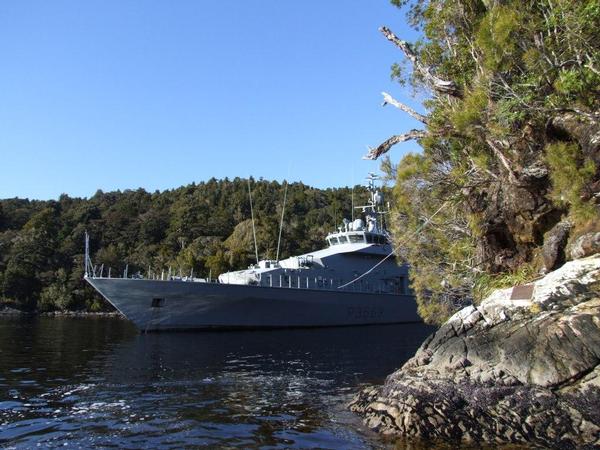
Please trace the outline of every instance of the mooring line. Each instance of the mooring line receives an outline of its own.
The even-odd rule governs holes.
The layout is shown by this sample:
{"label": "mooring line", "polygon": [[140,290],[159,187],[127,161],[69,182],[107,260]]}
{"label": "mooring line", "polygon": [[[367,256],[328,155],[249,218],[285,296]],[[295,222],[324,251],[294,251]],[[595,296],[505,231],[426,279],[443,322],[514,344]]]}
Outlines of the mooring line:
{"label": "mooring line", "polygon": [[409,239],[417,235],[426,225],[430,223],[433,218],[448,204],[448,200],[443,203],[437,211],[432,215],[411,235],[407,237],[393,249],[391,253],[386,256],[376,264],[370,269],[362,274],[358,277],[345,284],[337,287],[339,289],[344,288],[352,284],[361,279],[365,276],[369,274],[390,257],[396,254],[397,250]]}

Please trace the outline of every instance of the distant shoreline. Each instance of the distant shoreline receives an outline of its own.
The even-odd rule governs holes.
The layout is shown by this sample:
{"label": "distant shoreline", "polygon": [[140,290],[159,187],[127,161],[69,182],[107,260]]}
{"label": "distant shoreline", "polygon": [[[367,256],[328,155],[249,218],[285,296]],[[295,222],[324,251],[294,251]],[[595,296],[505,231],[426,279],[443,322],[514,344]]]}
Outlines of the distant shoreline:
{"label": "distant shoreline", "polygon": [[0,308],[0,317],[36,316],[45,317],[117,317],[126,320],[118,311],[99,312],[83,311],[49,311],[45,312],[35,311],[23,311],[9,307]]}

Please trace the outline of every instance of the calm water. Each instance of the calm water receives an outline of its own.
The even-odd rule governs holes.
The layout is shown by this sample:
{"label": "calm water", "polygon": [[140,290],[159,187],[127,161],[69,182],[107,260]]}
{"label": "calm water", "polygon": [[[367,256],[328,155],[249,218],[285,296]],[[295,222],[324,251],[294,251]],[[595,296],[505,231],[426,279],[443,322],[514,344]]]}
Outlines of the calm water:
{"label": "calm water", "polygon": [[128,322],[114,318],[0,318],[0,447],[18,448],[47,447],[187,448],[192,447],[225,448],[381,448],[389,445],[361,426],[359,419],[345,410],[345,405],[362,384],[379,382],[413,354],[432,329],[421,324],[328,329],[237,332],[211,332],[140,335]]}

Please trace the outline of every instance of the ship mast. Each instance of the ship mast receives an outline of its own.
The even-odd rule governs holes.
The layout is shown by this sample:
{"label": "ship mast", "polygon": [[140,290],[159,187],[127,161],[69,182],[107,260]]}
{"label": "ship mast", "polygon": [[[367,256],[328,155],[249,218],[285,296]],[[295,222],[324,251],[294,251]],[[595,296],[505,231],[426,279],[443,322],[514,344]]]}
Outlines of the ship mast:
{"label": "ship mast", "polygon": [[254,217],[252,200],[250,182],[250,178],[248,178],[248,189],[250,205],[251,214],[252,226],[254,243],[255,251],[256,263],[258,264],[259,263],[258,252],[256,234]]}
{"label": "ship mast", "polygon": [[380,210],[380,207],[383,203],[383,196],[374,183],[381,178],[374,173],[370,173],[366,178],[368,181],[368,189],[370,193],[370,197],[367,205],[358,206],[354,209],[361,209],[365,215],[368,231],[374,231],[385,234],[385,230],[383,228],[383,220],[380,221],[379,216],[383,219],[383,215],[387,213]]}
{"label": "ship mast", "polygon": [[281,239],[282,233],[284,216],[286,203],[288,186],[287,180],[284,180],[285,184],[286,182],[284,193],[284,197],[282,211],[280,223],[278,240],[276,256],[276,261],[279,262],[279,255]]}

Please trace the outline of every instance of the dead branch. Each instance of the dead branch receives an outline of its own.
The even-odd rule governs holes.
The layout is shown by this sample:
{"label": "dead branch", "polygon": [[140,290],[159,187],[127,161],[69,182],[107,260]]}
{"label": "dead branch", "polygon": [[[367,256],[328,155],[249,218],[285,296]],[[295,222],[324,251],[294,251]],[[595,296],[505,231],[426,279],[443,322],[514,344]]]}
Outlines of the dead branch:
{"label": "dead branch", "polygon": [[461,97],[460,90],[454,81],[444,80],[434,75],[429,68],[422,65],[408,42],[401,40],[387,27],[383,26],[379,30],[387,39],[399,48],[412,63],[414,67],[424,78],[430,85],[434,91],[456,97]]}
{"label": "dead branch", "polygon": [[509,161],[503,153],[500,147],[500,144],[492,139],[486,138],[487,143],[494,152],[496,156],[508,172],[510,181],[515,183],[517,179],[514,171],[511,166]]}
{"label": "dead branch", "polygon": [[588,55],[586,53],[586,59],[588,59],[588,63],[583,65],[585,67],[592,71],[597,75],[600,75],[600,70],[594,67],[593,63],[593,59]]}
{"label": "dead branch", "polygon": [[382,92],[384,99],[382,106],[389,104],[396,107],[405,112],[417,120],[425,124],[429,123],[428,122],[428,118],[425,116],[417,112],[413,109],[406,105],[400,102],[395,99],[389,94],[385,92]]}
{"label": "dead branch", "polygon": [[369,153],[361,159],[376,160],[380,156],[385,153],[389,151],[391,147],[399,143],[408,141],[409,140],[420,139],[426,136],[428,134],[423,130],[414,129],[406,133],[400,135],[396,135],[389,138],[378,146],[374,148],[369,147]]}

